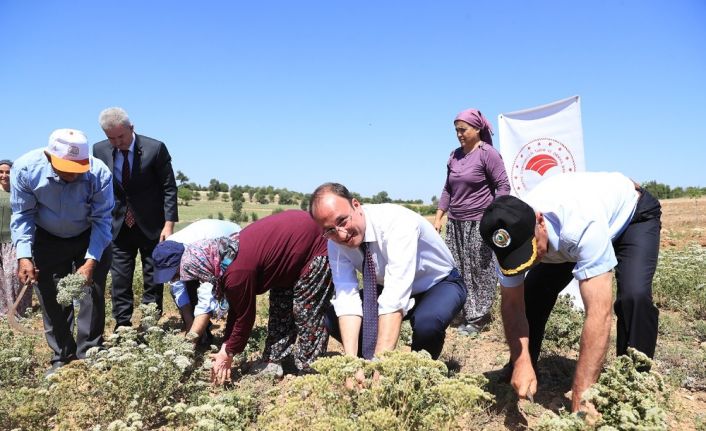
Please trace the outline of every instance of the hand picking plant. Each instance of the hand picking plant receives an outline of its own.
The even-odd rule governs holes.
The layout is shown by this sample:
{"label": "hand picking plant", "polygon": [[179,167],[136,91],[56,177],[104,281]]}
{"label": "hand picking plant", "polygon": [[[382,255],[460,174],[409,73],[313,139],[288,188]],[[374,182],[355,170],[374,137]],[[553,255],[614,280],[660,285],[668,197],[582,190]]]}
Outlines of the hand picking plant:
{"label": "hand picking plant", "polygon": [[86,279],[81,273],[71,273],[59,280],[57,287],[57,302],[62,305],[67,306],[71,305],[74,300],[82,300],[86,294]]}
{"label": "hand picking plant", "polygon": [[625,430],[667,430],[666,414],[662,406],[667,403],[667,395],[662,378],[656,371],[652,370],[654,363],[647,356],[630,347],[626,355],[618,357],[601,374],[598,381],[583,394],[583,400],[591,403],[601,415],[592,423],[582,420],[586,417],[584,413],[574,414],[563,413],[559,415],[550,414],[543,416],[534,429],[538,431],[561,430],[594,430],[602,431]]}

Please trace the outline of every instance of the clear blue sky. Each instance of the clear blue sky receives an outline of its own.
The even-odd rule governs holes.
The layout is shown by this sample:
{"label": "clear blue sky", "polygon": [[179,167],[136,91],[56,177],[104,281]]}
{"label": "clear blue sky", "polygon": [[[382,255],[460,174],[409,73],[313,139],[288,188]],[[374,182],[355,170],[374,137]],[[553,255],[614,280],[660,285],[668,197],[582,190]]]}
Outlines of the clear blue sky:
{"label": "clear blue sky", "polygon": [[105,138],[96,120],[102,108],[121,105],[130,115],[137,132],[165,141],[172,155],[174,167],[202,185],[215,177],[230,184],[271,185],[308,193],[324,181],[338,181],[367,197],[385,189],[392,198],[428,200],[441,192],[449,152],[458,145],[451,122],[458,111],[477,106],[497,128],[497,114],[533,107],[574,95],[581,95],[587,169],[620,171],[640,181],[655,179],[673,186],[706,185],[706,2],[702,0],[560,1],[316,1],[258,2],[214,1],[44,1],[0,0],[0,158],[14,158],[31,149],[44,146],[52,129],[66,127],[84,129],[92,143]]}

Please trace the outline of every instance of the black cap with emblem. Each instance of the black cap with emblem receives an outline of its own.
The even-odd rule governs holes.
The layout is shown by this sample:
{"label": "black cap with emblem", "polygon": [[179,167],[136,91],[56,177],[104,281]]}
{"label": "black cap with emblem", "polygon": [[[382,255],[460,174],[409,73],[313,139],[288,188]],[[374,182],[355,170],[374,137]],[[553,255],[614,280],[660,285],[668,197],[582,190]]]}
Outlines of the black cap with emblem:
{"label": "black cap with emblem", "polygon": [[495,252],[502,274],[509,276],[521,274],[531,267],[537,255],[536,240],[534,236],[536,219],[534,210],[528,204],[513,196],[501,196],[494,200],[486,209],[481,220],[479,228],[481,236],[485,243]]}

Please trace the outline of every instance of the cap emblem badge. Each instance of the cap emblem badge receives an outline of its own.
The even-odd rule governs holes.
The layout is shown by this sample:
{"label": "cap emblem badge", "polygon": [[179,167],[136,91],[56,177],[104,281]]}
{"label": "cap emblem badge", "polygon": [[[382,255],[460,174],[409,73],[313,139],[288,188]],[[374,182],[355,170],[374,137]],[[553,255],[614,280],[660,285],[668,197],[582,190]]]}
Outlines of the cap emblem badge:
{"label": "cap emblem badge", "polygon": [[504,248],[510,245],[511,241],[511,238],[508,232],[504,229],[499,229],[494,232],[492,237],[492,241],[494,245],[500,248]]}

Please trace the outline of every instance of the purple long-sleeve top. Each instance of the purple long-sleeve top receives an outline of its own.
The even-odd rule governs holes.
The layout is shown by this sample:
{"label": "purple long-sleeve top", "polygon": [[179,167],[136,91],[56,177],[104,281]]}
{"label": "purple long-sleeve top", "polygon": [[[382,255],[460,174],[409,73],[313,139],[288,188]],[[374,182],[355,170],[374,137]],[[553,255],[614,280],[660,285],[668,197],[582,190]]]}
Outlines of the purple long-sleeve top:
{"label": "purple long-sleeve top", "polygon": [[438,209],[445,211],[450,219],[466,221],[476,221],[480,220],[485,209],[496,197],[509,194],[510,186],[502,158],[496,149],[490,145],[482,143],[474,150],[465,155],[461,146],[452,152],[447,164],[448,170],[447,180],[442,191],[438,206]]}

